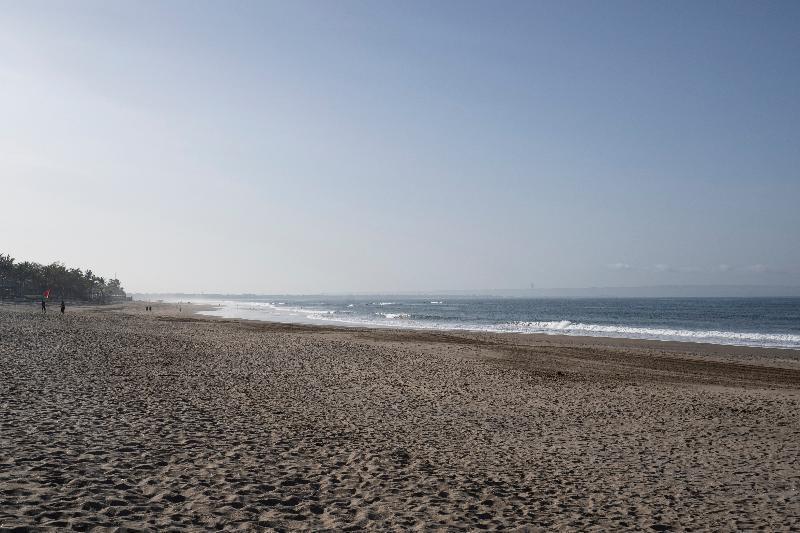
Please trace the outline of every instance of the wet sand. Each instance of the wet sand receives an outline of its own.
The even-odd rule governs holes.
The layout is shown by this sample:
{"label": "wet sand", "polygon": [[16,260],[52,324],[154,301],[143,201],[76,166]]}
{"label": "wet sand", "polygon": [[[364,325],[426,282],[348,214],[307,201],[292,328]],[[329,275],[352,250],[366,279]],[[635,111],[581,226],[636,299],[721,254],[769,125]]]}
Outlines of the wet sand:
{"label": "wet sand", "polygon": [[348,329],[208,319],[163,304],[146,314],[143,303],[40,315],[34,307],[0,306],[0,530],[50,529],[236,529],[612,530],[800,530],[800,355],[797,351],[590,338]]}

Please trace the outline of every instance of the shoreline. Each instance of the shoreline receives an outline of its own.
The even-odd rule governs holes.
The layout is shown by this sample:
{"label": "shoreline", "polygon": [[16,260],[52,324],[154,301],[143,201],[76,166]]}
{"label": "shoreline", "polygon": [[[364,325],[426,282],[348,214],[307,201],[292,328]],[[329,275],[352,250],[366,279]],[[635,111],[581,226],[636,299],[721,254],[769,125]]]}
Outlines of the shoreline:
{"label": "shoreline", "polygon": [[[221,314],[202,314],[209,317],[287,323],[300,323],[328,327],[366,328],[373,329],[434,331],[452,332],[533,335],[607,339],[622,339],[675,343],[685,343],[800,351],[799,336],[793,333],[766,333],[754,331],[692,329],[688,327],[683,329],[672,329],[668,326],[636,326],[589,324],[577,323],[577,330],[563,332],[556,328],[545,327],[528,331],[521,331],[511,323],[480,325],[436,323],[426,324],[421,320],[397,321],[383,324],[378,321],[365,321],[360,318],[349,320],[345,318],[330,318],[336,311],[326,310],[298,309],[290,306],[285,308],[268,305],[269,310],[252,314],[245,304],[244,313],[239,308],[221,307],[215,303],[202,303],[205,312]],[[569,320],[562,320],[568,326],[573,323]],[[557,321],[542,322],[549,325]],[[761,343],[756,339],[765,339]]]}
{"label": "shoreline", "polygon": [[718,356],[729,354],[741,357],[750,355],[765,356],[800,362],[800,348],[785,347],[770,347],[712,343],[696,341],[645,339],[622,337],[579,335],[569,335],[554,333],[532,333],[498,332],[462,329],[398,327],[388,327],[377,325],[367,325],[339,323],[333,323],[322,320],[273,320],[252,318],[232,318],[203,314],[199,312],[214,310],[214,305],[185,303],[180,305],[192,310],[194,317],[202,319],[234,322],[308,326],[323,331],[377,331],[386,334],[397,334],[401,332],[435,334],[474,336],[488,336],[499,340],[508,339],[527,344],[526,339],[535,344],[569,345],[598,346],[609,348],[642,348],[655,350]]}
{"label": "shoreline", "polygon": [[170,312],[169,305],[164,303],[167,320],[215,322],[262,332],[301,332],[307,334],[355,336],[379,343],[393,345],[416,344],[423,342],[438,345],[454,344],[473,347],[481,351],[497,351],[506,355],[492,358],[495,362],[501,359],[506,367],[525,368],[530,366],[529,355],[544,351],[549,353],[568,352],[570,364],[577,364],[583,373],[592,367],[602,374],[606,366],[623,366],[640,379],[649,372],[657,371],[669,376],[672,382],[685,381],[692,384],[727,383],[714,375],[720,373],[731,378],[737,387],[752,378],[753,382],[744,386],[785,386],[779,383],[787,378],[789,388],[800,385],[800,350],[792,349],[721,345],[707,343],[545,334],[474,332],[459,330],[432,330],[396,328],[362,327],[333,324],[311,324],[303,321],[289,322],[218,317],[196,313],[209,307],[202,304],[181,304],[184,313]]}

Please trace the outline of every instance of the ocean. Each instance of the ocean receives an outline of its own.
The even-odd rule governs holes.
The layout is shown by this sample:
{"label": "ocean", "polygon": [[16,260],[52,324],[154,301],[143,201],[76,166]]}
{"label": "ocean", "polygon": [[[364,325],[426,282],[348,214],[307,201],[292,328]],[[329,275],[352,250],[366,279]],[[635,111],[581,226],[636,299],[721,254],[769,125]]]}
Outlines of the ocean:
{"label": "ocean", "polygon": [[340,325],[511,333],[532,333],[698,342],[718,344],[800,349],[800,298],[622,298],[582,299],[469,298],[377,296],[367,297],[292,297],[288,296],[252,297],[188,298],[182,301],[212,305],[217,309],[201,312],[207,315],[242,319]]}

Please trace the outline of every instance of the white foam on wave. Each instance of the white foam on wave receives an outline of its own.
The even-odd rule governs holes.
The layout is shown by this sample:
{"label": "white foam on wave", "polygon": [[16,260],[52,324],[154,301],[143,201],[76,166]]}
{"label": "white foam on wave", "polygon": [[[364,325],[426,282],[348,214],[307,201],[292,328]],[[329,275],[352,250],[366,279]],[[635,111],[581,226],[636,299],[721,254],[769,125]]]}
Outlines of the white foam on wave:
{"label": "white foam on wave", "polygon": [[410,314],[406,313],[375,313],[375,315],[379,316],[383,316],[384,318],[391,319],[401,319],[410,318]]}
{"label": "white foam on wave", "polygon": [[697,330],[662,328],[576,323],[566,320],[560,321],[534,322],[513,322],[500,325],[499,327],[509,332],[532,333],[549,333],[646,339],[704,342],[719,344],[738,344],[756,346],[791,347],[800,347],[800,335],[790,334],[722,331],[718,330]]}
{"label": "white foam on wave", "polygon": [[544,334],[625,338],[649,340],[692,342],[760,347],[789,348],[800,348],[800,335],[791,334],[719,331],[713,330],[689,330],[575,323],[568,320],[554,321],[511,322],[489,325],[412,320],[406,313],[375,313],[385,319],[343,318],[328,316],[318,318],[327,321],[382,327],[394,327],[398,328],[450,330],[501,333]]}
{"label": "white foam on wave", "polygon": [[201,311],[197,314],[212,316],[219,316],[225,318],[242,318],[250,320],[269,319],[273,316],[293,316],[291,317],[303,316],[309,319],[317,319],[323,316],[336,314],[336,310],[322,309],[311,309],[294,306],[289,306],[282,302],[259,302],[229,300],[216,303],[222,307],[211,311]]}
{"label": "white foam on wave", "polygon": [[[504,333],[541,334],[606,337],[709,343],[715,344],[800,349],[800,335],[785,333],[766,333],[711,330],[699,330],[578,323],[567,320],[549,321],[520,321],[495,324],[481,324],[412,319],[408,313],[391,313],[377,312],[370,316],[351,315],[348,311],[338,315],[334,309],[314,309],[269,302],[216,301],[223,307],[200,313],[230,318],[242,318],[258,320],[276,320],[283,316],[304,319],[314,322],[335,322],[345,325],[383,327],[410,329],[428,329]],[[386,306],[392,303],[382,302]]]}
{"label": "white foam on wave", "polygon": [[316,315],[331,315],[336,313],[336,310],[316,309],[310,309],[299,307],[282,306],[278,307],[270,304],[268,304],[271,308],[277,311],[281,312],[285,312],[298,314],[313,315],[308,317],[310,318]]}

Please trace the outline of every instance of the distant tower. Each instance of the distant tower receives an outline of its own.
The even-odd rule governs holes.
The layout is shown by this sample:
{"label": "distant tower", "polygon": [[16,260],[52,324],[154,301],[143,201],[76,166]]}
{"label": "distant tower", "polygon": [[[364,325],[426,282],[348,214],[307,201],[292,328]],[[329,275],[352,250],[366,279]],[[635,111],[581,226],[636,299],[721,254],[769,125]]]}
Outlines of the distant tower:
{"label": "distant tower", "polygon": [[535,289],[535,285],[532,281],[530,284],[530,288],[531,290]]}

